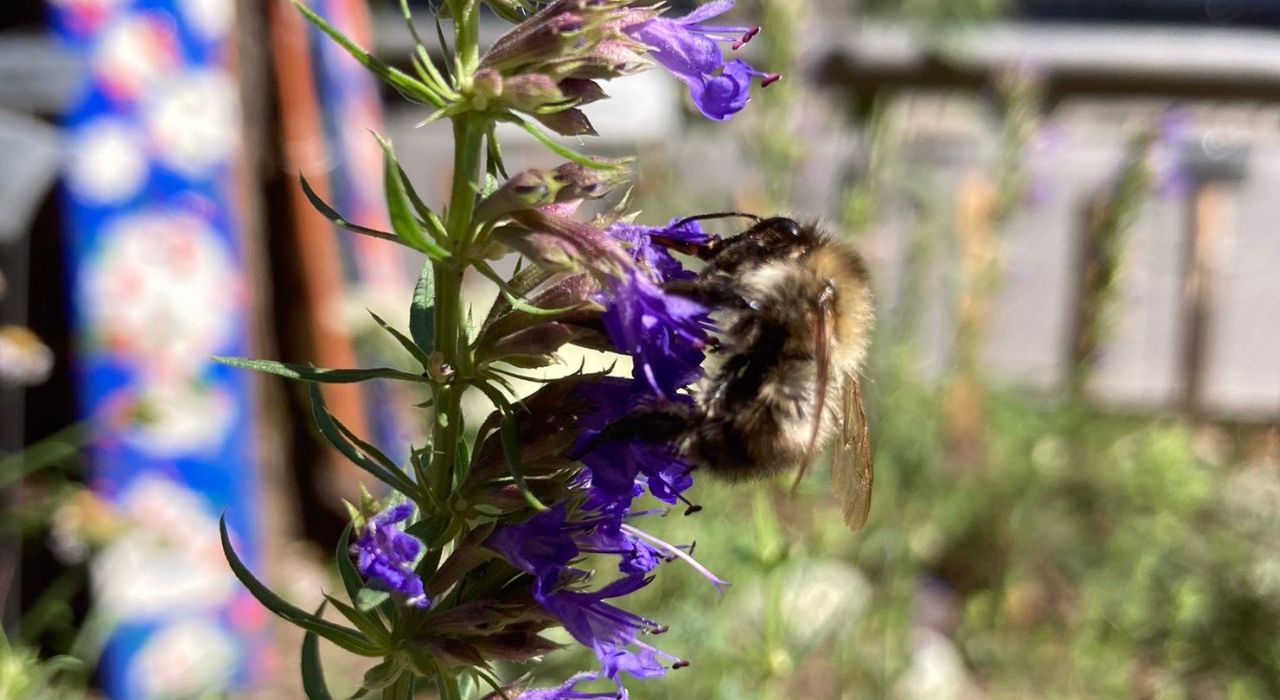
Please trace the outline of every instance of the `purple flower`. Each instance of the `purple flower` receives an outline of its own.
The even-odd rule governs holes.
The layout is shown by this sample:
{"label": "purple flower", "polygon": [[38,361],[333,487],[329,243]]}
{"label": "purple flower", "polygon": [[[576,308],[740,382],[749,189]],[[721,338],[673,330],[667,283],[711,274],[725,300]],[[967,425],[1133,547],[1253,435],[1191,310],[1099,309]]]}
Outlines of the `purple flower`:
{"label": "purple flower", "polygon": [[410,503],[403,503],[380,512],[368,519],[350,549],[351,555],[355,558],[358,572],[372,588],[403,596],[407,605],[423,608],[429,607],[430,602],[425,594],[422,579],[413,571],[423,548],[422,542],[401,530],[398,524],[408,519],[413,514],[414,506]]}
{"label": "purple flower", "polygon": [[495,529],[486,542],[487,546],[503,555],[511,564],[534,576],[542,586],[551,587],[558,581],[560,574],[572,560],[579,556],[579,549],[565,528],[566,505],[562,503],[552,508],[537,514],[523,523],[503,525]]}
{"label": "purple flower", "polygon": [[1192,133],[1192,123],[1185,111],[1175,107],[1167,110],[1160,116],[1156,140],[1151,149],[1151,167],[1153,172],[1156,193],[1163,199],[1178,199],[1186,196],[1191,188],[1191,179],[1185,166],[1183,150]]}
{"label": "purple flower", "polygon": [[624,244],[638,262],[662,282],[680,279],[690,279],[694,277],[694,273],[685,269],[681,263],[671,254],[666,246],[654,244],[653,236],[660,236],[673,241],[696,244],[702,244],[709,240],[710,236],[704,232],[696,221],[689,221],[682,224],[677,218],[665,227],[654,227],[621,222],[612,225],[605,231],[613,238]]}
{"label": "purple flower", "polygon": [[619,570],[625,574],[649,573],[661,562],[674,558],[646,540],[653,536],[640,537],[635,530],[622,524],[625,512],[600,515],[581,521],[570,522],[566,520],[566,505],[562,503],[521,523],[499,526],[487,540],[485,545],[500,553],[513,565],[534,576],[541,590],[551,590],[559,582],[562,573],[570,571],[569,564],[583,553],[611,554],[619,556]]}
{"label": "purple flower", "polygon": [[650,57],[687,84],[694,103],[707,118],[722,121],[743,108],[749,98],[748,87],[752,77],[760,77],[763,87],[778,79],[778,75],[759,72],[740,59],[725,64],[717,42],[730,43],[735,50],[748,41],[759,31],[758,27],[711,26],[701,24],[730,10],[734,4],[731,0],[717,0],[702,6],[683,18],[656,17],[625,28],[627,35],[651,47]]}
{"label": "purple flower", "polygon": [[635,380],[646,382],[653,392],[662,397],[675,398],[677,391],[699,378],[710,326],[706,308],[691,300],[666,293],[655,283],[637,269],[626,270],[623,277],[612,282],[604,294],[606,309],[601,318],[609,339],[618,350],[633,356]]}
{"label": "purple flower", "polygon": [[605,676],[620,684],[619,674],[623,671],[639,679],[663,676],[668,668],[664,662],[671,662],[673,667],[684,666],[685,662],[639,641],[638,634],[663,632],[666,628],[653,621],[609,604],[606,600],[628,595],[647,585],[652,579],[641,573],[619,579],[596,591],[559,590],[548,594],[535,588],[534,594],[539,603],[557,618],[575,640],[592,650],[600,661]]}
{"label": "purple flower", "polygon": [[[582,454],[580,461],[586,466],[581,482],[589,492],[585,508],[598,511],[619,511],[629,508],[632,500],[640,495],[646,486],[654,497],[673,505],[692,484],[692,466],[679,456],[671,440],[656,436],[599,441],[601,432],[626,416],[644,408],[645,402],[650,400],[648,383],[605,377],[577,387],[574,394],[595,409],[581,416],[579,423],[581,431],[570,454]],[[689,396],[678,395],[667,401],[667,405],[690,403]]]}
{"label": "purple flower", "polygon": [[600,692],[576,690],[576,686],[580,683],[600,680],[603,674],[592,672],[575,674],[559,687],[542,689],[527,689],[518,696],[515,700],[579,700],[597,698],[612,698],[616,700],[627,700],[628,696],[625,690],[620,688],[616,690]]}

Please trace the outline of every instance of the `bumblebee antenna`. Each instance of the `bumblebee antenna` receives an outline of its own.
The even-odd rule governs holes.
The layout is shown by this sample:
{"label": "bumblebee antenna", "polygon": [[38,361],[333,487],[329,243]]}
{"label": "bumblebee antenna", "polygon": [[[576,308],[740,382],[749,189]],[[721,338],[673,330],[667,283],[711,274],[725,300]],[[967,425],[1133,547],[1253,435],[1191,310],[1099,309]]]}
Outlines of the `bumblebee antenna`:
{"label": "bumblebee antenna", "polygon": [[710,219],[736,217],[746,218],[756,223],[763,221],[762,217],[749,213],[729,211],[731,212],[719,212],[703,214],[691,216],[681,219],[672,225],[671,228],[677,228],[691,222]]}

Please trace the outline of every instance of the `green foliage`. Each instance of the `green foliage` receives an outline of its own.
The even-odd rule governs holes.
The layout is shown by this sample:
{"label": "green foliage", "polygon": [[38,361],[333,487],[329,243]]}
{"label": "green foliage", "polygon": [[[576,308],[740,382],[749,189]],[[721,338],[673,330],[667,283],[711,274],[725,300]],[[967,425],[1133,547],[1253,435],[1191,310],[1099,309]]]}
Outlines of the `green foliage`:
{"label": "green foliage", "polygon": [[[662,577],[640,596],[642,614],[682,621],[663,641],[664,648],[691,658],[692,669],[651,683],[648,698],[876,697],[901,691],[910,675],[921,616],[941,599],[952,617],[946,628],[971,681],[996,697],[1108,697],[1275,697],[1280,694],[1280,589],[1261,573],[1280,568],[1280,518],[1244,519],[1229,497],[1242,465],[1212,466],[1196,456],[1193,430],[1176,422],[1110,418],[1071,407],[1046,407],[1024,396],[998,393],[988,400],[988,462],[977,469],[958,473],[945,452],[941,390],[918,380],[911,365],[896,359],[882,362],[869,396],[876,456],[876,489],[869,526],[857,535],[845,530],[823,474],[814,474],[795,497],[780,483],[760,494],[767,507],[753,509],[744,489],[702,480],[691,497],[706,509],[694,516],[645,525],[659,536],[715,541],[718,547],[698,552],[702,563],[735,585],[719,597],[693,572]],[[584,660],[568,657],[538,671],[557,678]]]}
{"label": "green foliage", "polygon": [[34,651],[23,647],[11,645],[8,639],[0,632],[0,700],[27,700],[37,698],[44,700],[71,700],[84,697],[85,690],[84,682],[88,672],[82,661],[66,656],[60,656],[48,659],[40,659]]}

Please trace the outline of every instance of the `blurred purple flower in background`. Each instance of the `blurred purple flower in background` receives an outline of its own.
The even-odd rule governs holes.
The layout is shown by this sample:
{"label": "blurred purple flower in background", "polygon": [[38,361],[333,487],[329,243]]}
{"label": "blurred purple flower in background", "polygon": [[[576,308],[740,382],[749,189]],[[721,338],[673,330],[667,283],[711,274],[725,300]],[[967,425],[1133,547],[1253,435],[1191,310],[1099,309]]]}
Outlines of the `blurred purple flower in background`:
{"label": "blurred purple flower in background", "polygon": [[1152,174],[1157,195],[1166,199],[1180,199],[1189,194],[1191,187],[1190,177],[1183,161],[1185,145],[1192,138],[1192,123],[1185,111],[1175,106],[1164,111],[1160,116],[1155,141],[1152,146],[1151,157]]}

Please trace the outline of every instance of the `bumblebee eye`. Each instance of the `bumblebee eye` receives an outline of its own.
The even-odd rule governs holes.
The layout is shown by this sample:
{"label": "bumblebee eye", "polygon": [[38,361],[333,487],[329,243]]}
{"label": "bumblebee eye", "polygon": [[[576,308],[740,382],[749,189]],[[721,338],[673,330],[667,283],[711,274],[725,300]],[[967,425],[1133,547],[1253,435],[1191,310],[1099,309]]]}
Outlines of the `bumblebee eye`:
{"label": "bumblebee eye", "polygon": [[783,217],[774,218],[774,226],[779,230],[788,236],[794,238],[799,238],[802,234],[802,230],[799,224],[795,221],[791,219]]}

